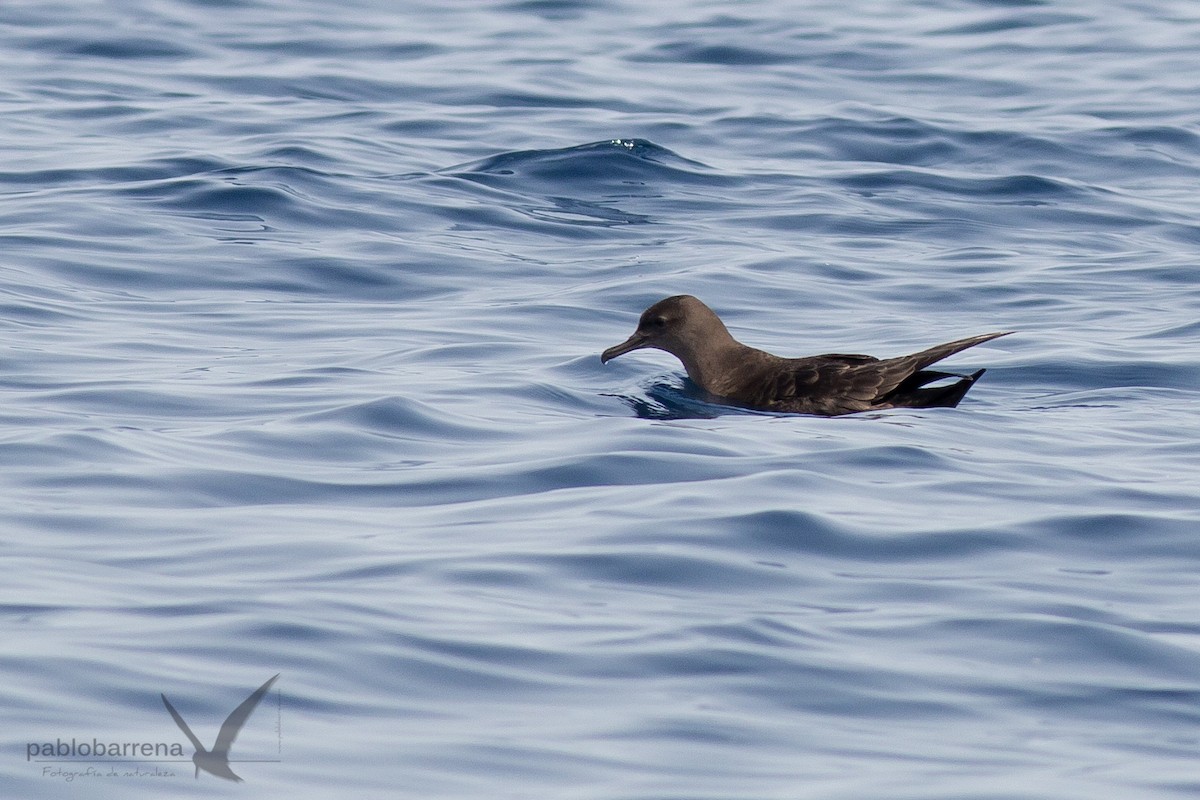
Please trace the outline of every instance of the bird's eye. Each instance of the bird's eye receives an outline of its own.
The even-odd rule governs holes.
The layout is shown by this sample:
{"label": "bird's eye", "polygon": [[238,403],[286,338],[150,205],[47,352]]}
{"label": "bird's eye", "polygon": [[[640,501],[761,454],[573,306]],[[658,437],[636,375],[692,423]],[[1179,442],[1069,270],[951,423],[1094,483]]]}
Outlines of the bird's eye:
{"label": "bird's eye", "polygon": [[665,317],[659,316],[654,318],[650,321],[651,327],[655,329],[663,329],[666,325],[667,321]]}

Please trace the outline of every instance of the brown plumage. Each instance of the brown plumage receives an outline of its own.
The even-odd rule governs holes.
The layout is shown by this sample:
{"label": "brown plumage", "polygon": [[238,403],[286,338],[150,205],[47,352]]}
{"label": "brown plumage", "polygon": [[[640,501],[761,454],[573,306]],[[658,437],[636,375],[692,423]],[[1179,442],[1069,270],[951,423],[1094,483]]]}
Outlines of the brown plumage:
{"label": "brown plumage", "polygon": [[[690,379],[705,391],[743,407],[769,411],[802,413],[831,416],[865,411],[905,407],[955,407],[985,369],[966,375],[926,370],[928,366],[963,350],[1012,332],[991,333],[942,344],[911,355],[885,359],[864,355],[827,354],[801,358],[783,358],[745,345],[734,339],[718,316],[701,301],[687,294],[661,300],[642,313],[637,330],[628,340],[603,352],[602,363],[639,348],[657,348],[673,354],[682,362]],[[960,378],[949,385],[927,386],[947,378]]]}

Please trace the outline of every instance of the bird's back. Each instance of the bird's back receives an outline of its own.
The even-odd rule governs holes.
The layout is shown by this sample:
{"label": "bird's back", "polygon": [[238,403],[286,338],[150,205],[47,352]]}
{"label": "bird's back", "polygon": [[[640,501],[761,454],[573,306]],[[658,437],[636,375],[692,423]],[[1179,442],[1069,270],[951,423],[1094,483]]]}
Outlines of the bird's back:
{"label": "bird's back", "polygon": [[[923,369],[959,351],[1007,334],[992,333],[937,345],[914,354],[888,359],[856,354],[828,354],[787,360],[757,350],[760,355],[727,395],[731,400],[749,407],[782,412],[835,415],[900,407],[952,407],[958,403],[984,370],[966,376]],[[959,379],[948,385],[928,386],[948,378]]]}

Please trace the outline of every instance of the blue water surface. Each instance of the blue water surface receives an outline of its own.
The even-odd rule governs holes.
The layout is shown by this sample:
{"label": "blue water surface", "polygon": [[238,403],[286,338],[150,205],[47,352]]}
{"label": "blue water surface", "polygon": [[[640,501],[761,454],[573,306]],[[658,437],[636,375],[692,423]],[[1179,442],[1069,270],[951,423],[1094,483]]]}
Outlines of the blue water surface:
{"label": "blue water surface", "polygon": [[[9,798],[323,797],[647,799],[689,798],[1079,800],[1197,797],[1200,783],[1200,5],[1182,0],[873,0],[846,2],[527,0],[499,3],[142,0],[18,3],[0,5],[0,551],[3,555],[0,786]],[[747,412],[701,398],[672,357],[646,350],[601,366],[598,353],[626,338],[650,302],[686,291],[713,305],[741,340],[777,353],[864,352],[886,357],[994,329],[1019,332],[955,356],[947,367],[989,370],[957,409],[901,410],[831,419]],[[237,704],[275,673],[281,674],[229,750],[241,787],[192,768],[192,744],[163,707],[164,694],[207,748]],[[79,743],[175,743],[182,758],[83,756]]]}

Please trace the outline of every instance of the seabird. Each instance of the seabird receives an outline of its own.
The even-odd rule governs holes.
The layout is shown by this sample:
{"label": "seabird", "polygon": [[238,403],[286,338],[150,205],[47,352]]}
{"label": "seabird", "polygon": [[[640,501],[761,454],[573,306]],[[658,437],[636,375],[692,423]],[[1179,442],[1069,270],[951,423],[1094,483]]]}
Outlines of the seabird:
{"label": "seabird", "polygon": [[[760,410],[830,416],[894,408],[955,407],[985,370],[963,375],[924,369],[953,354],[1012,332],[990,333],[941,344],[910,355],[880,360],[869,355],[826,354],[800,358],[783,358],[736,341],[716,313],[694,296],[680,295],[660,300],[642,313],[637,329],[626,341],[602,352],[602,363],[637,349],[654,348],[668,352],[680,359],[690,379],[709,394],[743,407]],[[930,384],[956,377],[953,383]]]}

